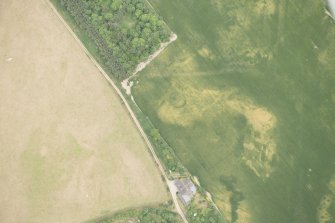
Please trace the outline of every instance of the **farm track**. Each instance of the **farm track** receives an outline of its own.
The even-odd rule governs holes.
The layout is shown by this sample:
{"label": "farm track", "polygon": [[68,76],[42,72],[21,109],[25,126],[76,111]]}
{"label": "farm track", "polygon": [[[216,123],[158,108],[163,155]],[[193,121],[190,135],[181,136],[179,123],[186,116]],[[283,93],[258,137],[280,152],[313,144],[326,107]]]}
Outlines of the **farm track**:
{"label": "farm track", "polygon": [[157,164],[160,171],[164,177],[165,181],[166,181],[170,192],[174,202],[176,210],[181,217],[184,223],[188,223],[188,222],[178,202],[176,194],[176,189],[172,181],[169,180],[161,163],[155,152],[153,147],[144,131],[134,113],[122,93],[108,75],[98,63],[83,44],[70,27],[58,12],[51,2],[48,0],[46,0],[47,4],[50,6],[52,10],[59,19],[65,26],[70,33],[93,63],[99,70],[101,74],[105,77],[108,82],[114,89],[125,105],[129,113],[137,128],[140,132]]}

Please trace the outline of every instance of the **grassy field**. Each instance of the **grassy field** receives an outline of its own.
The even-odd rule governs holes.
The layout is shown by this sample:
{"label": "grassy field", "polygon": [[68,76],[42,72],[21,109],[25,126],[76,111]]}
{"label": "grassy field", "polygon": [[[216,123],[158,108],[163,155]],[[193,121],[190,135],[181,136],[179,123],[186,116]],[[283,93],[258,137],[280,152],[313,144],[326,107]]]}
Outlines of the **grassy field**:
{"label": "grassy field", "polygon": [[142,139],[116,94],[53,12],[46,1],[36,0],[26,2],[16,1],[1,1],[0,6],[0,158],[0,222],[16,222],[80,222],[126,208],[160,204],[168,200],[168,195],[160,175]]}
{"label": "grassy field", "polygon": [[258,0],[260,1],[204,0],[164,1],[150,0],[150,2],[178,36],[178,40],[173,44],[137,77],[138,83],[133,89],[135,100],[156,126],[167,141],[172,146],[191,173],[199,177],[201,184],[211,192],[215,201],[231,222],[254,223],[313,222],[325,223],[335,221],[335,159],[335,140],[333,136],[335,132],[335,23],[325,14],[323,1]]}

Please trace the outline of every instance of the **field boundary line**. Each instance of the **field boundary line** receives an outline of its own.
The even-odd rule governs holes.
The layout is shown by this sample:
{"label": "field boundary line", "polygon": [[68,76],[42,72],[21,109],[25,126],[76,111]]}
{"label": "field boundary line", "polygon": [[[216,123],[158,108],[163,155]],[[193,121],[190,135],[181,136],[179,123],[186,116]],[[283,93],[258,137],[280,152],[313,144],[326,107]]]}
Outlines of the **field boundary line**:
{"label": "field boundary line", "polygon": [[154,159],[158,166],[158,168],[162,174],[169,188],[170,193],[173,199],[174,204],[176,209],[178,213],[181,217],[184,223],[188,223],[188,222],[178,202],[176,193],[176,189],[172,181],[169,180],[161,163],[152,145],[143,129],[134,113],[122,93],[113,81],[99,64],[94,58],[81,41],[71,28],[62,17],[54,6],[49,0],[45,0],[55,14],[64,25],[79,45],[84,51],[91,61],[98,69],[108,82],[114,89],[120,98],[121,98],[138,130],[141,134],[147,145]]}

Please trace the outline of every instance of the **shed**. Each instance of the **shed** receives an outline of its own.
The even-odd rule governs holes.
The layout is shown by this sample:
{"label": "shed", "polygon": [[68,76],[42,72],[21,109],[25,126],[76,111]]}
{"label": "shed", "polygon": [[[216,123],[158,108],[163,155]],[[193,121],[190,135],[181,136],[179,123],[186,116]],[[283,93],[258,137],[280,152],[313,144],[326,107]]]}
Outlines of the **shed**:
{"label": "shed", "polygon": [[179,198],[182,202],[184,206],[187,206],[190,202],[194,196],[196,192],[196,187],[190,179],[186,178],[184,179],[179,179],[174,181],[174,183],[177,189],[177,194]]}

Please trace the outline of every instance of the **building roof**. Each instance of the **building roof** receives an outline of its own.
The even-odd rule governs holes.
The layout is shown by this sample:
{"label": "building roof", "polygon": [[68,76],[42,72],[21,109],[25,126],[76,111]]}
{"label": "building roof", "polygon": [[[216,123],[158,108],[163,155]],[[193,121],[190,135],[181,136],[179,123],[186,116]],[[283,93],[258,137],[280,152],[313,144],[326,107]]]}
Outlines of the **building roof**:
{"label": "building roof", "polygon": [[186,179],[186,178],[184,179],[179,179],[174,181],[174,183],[177,189],[178,195],[184,205],[186,206],[189,204],[196,192],[196,187],[190,179]]}
{"label": "building roof", "polygon": [[327,0],[329,10],[333,18],[335,19],[335,0]]}

